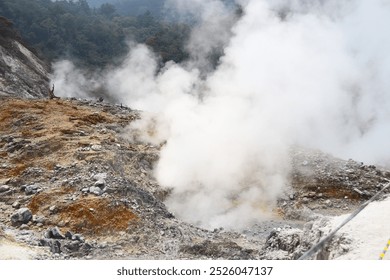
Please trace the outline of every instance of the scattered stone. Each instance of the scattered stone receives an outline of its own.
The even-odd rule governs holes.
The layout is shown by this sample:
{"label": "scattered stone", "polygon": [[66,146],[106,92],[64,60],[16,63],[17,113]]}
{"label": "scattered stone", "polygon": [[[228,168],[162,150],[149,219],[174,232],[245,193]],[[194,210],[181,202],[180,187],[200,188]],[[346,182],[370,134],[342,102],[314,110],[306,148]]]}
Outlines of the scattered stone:
{"label": "scattered stone", "polygon": [[350,249],[348,245],[343,244],[339,244],[339,246],[344,252],[348,252]]}
{"label": "scattered stone", "polygon": [[0,188],[0,193],[6,192],[10,190],[11,189],[10,186],[6,185],[1,185]]}
{"label": "scattered stone", "polygon": [[41,246],[50,247],[50,249],[51,253],[56,254],[60,254],[61,252],[61,244],[58,240],[48,239],[44,238],[46,239],[41,239],[38,244]]}
{"label": "scattered stone", "polygon": [[101,151],[102,150],[102,146],[100,145],[92,145],[91,148],[93,151]]}
{"label": "scattered stone", "polygon": [[90,244],[86,243],[84,243],[81,249],[87,253],[94,247]]}
{"label": "scattered stone", "polygon": [[41,188],[37,185],[30,185],[26,186],[24,190],[26,195],[30,195],[38,193],[40,190],[41,192]]}
{"label": "scattered stone", "polygon": [[84,237],[80,234],[75,234],[72,236],[72,240],[76,240],[81,242],[85,242],[85,241]]}
{"label": "scattered stone", "polygon": [[58,227],[53,227],[55,228],[51,228],[46,232],[45,237],[51,239],[65,239],[65,237],[60,231]]}
{"label": "scattered stone", "polygon": [[44,218],[46,217],[41,216],[33,215],[32,221],[37,224],[44,224],[46,219]]}
{"label": "scattered stone", "polygon": [[82,243],[86,241],[85,240],[84,237],[80,234],[74,234],[70,231],[67,231],[65,234],[65,238],[69,240],[77,241]]}
{"label": "scattered stone", "polygon": [[22,224],[19,228],[21,230],[28,230],[29,228],[30,227],[26,224]]}
{"label": "scattered stone", "polygon": [[100,188],[98,187],[92,186],[89,188],[89,192],[99,196],[103,194],[104,191]]}
{"label": "scattered stone", "polygon": [[314,192],[309,192],[307,195],[307,197],[312,198],[316,196],[316,193]]}
{"label": "scattered stone", "polygon": [[95,184],[94,184],[95,186],[100,188],[103,189],[105,187],[106,183],[105,179],[107,178],[107,173],[99,173],[95,175],[94,174],[93,179],[96,180]]}
{"label": "scattered stone", "polygon": [[104,188],[106,183],[104,179],[99,179],[101,180],[96,181],[94,185],[97,187],[101,188],[102,189]]}
{"label": "scattered stone", "polygon": [[59,227],[65,227],[68,223],[62,220],[62,222],[61,220],[58,224]]}
{"label": "scattered stone", "polygon": [[289,227],[285,227],[282,229],[272,231],[268,237],[266,242],[266,246],[267,250],[280,250],[285,251],[289,253],[292,253],[300,243],[301,242],[302,234],[302,230]]}
{"label": "scattered stone", "polygon": [[363,192],[356,188],[354,188],[352,189],[360,195],[363,195]]}
{"label": "scattered stone", "polygon": [[209,240],[202,241],[204,242],[185,246],[182,246],[180,249],[181,252],[197,256],[204,256],[212,258],[220,258],[227,259],[244,260],[253,259],[253,250],[244,248],[240,246],[236,243],[232,241],[213,242]]}
{"label": "scattered stone", "polygon": [[22,224],[27,224],[32,218],[32,212],[27,208],[22,208],[17,211],[11,216],[11,221],[14,226],[18,226]]}
{"label": "scattered stone", "polygon": [[65,238],[68,239],[72,239],[73,235],[74,235],[71,231],[67,231],[65,234]]}
{"label": "scattered stone", "polygon": [[80,242],[78,241],[73,241],[66,243],[64,246],[65,249],[69,252],[75,252],[79,251],[79,250],[81,246]]}
{"label": "scattered stone", "polygon": [[56,213],[57,209],[58,208],[54,205],[53,205],[49,207],[49,212],[52,214]]}
{"label": "scattered stone", "polygon": [[19,209],[21,205],[19,201],[15,201],[12,205],[13,208],[18,209]]}
{"label": "scattered stone", "polygon": [[103,180],[107,178],[107,173],[97,173],[99,174],[95,174],[93,177],[93,179],[97,181],[99,180]]}

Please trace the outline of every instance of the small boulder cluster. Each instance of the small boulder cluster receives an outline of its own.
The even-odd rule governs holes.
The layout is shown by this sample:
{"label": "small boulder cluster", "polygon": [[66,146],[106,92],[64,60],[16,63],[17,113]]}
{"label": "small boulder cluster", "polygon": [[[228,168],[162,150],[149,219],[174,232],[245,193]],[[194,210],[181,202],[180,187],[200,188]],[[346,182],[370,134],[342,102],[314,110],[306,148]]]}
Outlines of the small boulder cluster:
{"label": "small boulder cluster", "polygon": [[70,231],[68,231],[64,234],[60,231],[58,227],[54,227],[48,229],[45,233],[43,238],[39,241],[39,246],[45,246],[50,247],[51,252],[54,254],[59,254],[63,253],[70,254],[76,254],[78,253],[84,255],[88,254],[92,247],[90,244],[86,243],[84,237],[80,234],[75,234]]}

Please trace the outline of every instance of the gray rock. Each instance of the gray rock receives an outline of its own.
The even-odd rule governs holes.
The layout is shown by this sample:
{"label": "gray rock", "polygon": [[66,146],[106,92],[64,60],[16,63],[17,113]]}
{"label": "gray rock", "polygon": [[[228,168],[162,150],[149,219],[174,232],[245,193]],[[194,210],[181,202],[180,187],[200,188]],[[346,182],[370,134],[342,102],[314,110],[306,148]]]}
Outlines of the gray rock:
{"label": "gray rock", "polygon": [[34,54],[20,43],[10,38],[5,40],[8,43],[2,43],[2,47],[0,53],[2,58],[0,62],[1,69],[7,69],[6,74],[2,74],[2,81],[0,85],[0,94],[11,95],[9,96],[28,98],[36,97],[41,98],[47,96],[48,88],[47,84],[48,82],[48,67],[46,63],[41,60]]}
{"label": "gray rock", "polygon": [[12,205],[13,208],[18,209],[19,209],[21,205],[19,201],[15,201]]}
{"label": "gray rock", "polygon": [[67,239],[80,242],[82,243],[86,241],[85,240],[84,237],[80,234],[75,234],[70,231],[67,231],[65,234],[66,239]]}
{"label": "gray rock", "polygon": [[50,251],[54,254],[60,254],[61,252],[61,244],[58,240],[46,239],[42,239],[38,241],[40,246],[45,246],[50,247]]}
{"label": "gray rock", "polygon": [[65,238],[68,239],[72,240],[70,239],[72,239],[74,235],[71,231],[67,231],[65,234]]}
{"label": "gray rock", "polygon": [[73,241],[66,243],[64,246],[65,249],[70,252],[75,252],[79,251],[80,247],[81,247],[81,243],[78,241]]}
{"label": "gray rock", "polygon": [[28,230],[29,228],[30,227],[26,224],[22,224],[19,228],[21,230]]}
{"label": "gray rock", "polygon": [[49,210],[51,214],[55,213],[56,211],[57,210],[55,205],[53,205],[49,207]]}
{"label": "gray rock", "polygon": [[91,244],[85,243],[84,243],[81,249],[85,252],[86,252],[86,253],[90,251],[93,247]]}
{"label": "gray rock", "polygon": [[50,239],[65,239],[65,237],[60,231],[58,227],[53,227],[55,228],[51,228],[46,232],[45,236]]}
{"label": "gray rock", "polygon": [[100,145],[92,145],[91,148],[93,151],[101,151],[102,150],[102,146]]}
{"label": "gray rock", "polygon": [[40,224],[44,224],[46,219],[44,218],[46,217],[41,216],[33,215],[32,221],[35,223]]}
{"label": "gray rock", "polygon": [[356,188],[354,188],[352,189],[360,195],[363,195],[363,192]]}
{"label": "gray rock", "polygon": [[279,228],[271,232],[266,241],[265,246],[266,250],[275,250],[273,251],[281,250],[286,252],[291,253],[300,245],[303,234],[303,231],[299,229],[287,226],[283,228]]}
{"label": "gray rock", "polygon": [[29,185],[25,187],[25,194],[27,195],[31,195],[36,193],[42,190],[41,189],[38,185]]}
{"label": "gray rock", "polygon": [[81,242],[85,242],[85,241],[84,237],[80,234],[74,234],[72,238],[72,240],[76,240]]}
{"label": "gray rock", "polygon": [[103,189],[105,187],[106,183],[105,179],[107,178],[107,173],[99,173],[95,175],[94,174],[93,179],[96,180],[95,184],[94,184],[95,186],[100,188]]}
{"label": "gray rock", "polygon": [[11,189],[10,186],[6,185],[2,185],[1,187],[0,185],[0,193],[6,192],[10,190]]}
{"label": "gray rock", "polygon": [[92,193],[99,196],[103,194],[104,191],[100,188],[98,187],[93,186],[89,188],[90,193]]}
{"label": "gray rock", "polygon": [[104,188],[106,183],[104,179],[99,179],[99,180],[95,182],[94,186],[98,187],[102,189]]}
{"label": "gray rock", "polygon": [[99,173],[95,175],[94,174],[93,179],[97,181],[100,180],[105,180],[107,177],[107,173]]}
{"label": "gray rock", "polygon": [[23,224],[27,224],[32,218],[32,212],[27,208],[22,208],[17,211],[11,216],[11,221],[14,226],[17,226]]}

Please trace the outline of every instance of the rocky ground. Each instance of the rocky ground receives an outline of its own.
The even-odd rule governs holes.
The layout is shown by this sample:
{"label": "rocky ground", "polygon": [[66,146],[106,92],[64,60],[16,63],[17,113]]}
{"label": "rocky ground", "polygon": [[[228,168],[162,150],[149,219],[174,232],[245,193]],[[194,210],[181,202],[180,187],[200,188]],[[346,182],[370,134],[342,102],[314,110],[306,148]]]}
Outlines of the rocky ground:
{"label": "rocky ground", "polygon": [[2,22],[0,19],[0,96],[14,96],[28,98],[45,97],[48,95],[49,85],[49,79],[48,77],[49,67],[30,50],[26,46],[21,39],[15,39],[5,35],[2,26]]}
{"label": "rocky ground", "polygon": [[[350,212],[377,192],[390,178],[390,172],[375,166],[368,166],[352,160],[344,161],[316,151],[308,151],[296,148],[292,152],[292,164],[291,185],[279,201],[274,220],[257,224],[238,233],[219,229],[209,231],[181,221],[172,215],[163,204],[170,191],[159,186],[152,175],[152,169],[159,156],[159,148],[143,143],[130,142],[121,134],[128,124],[140,117],[138,112],[125,107],[92,101],[72,99],[30,100],[0,97],[0,259],[232,259],[296,259],[323,235],[318,225],[326,215],[338,215]],[[329,258],[323,251],[319,258]]]}

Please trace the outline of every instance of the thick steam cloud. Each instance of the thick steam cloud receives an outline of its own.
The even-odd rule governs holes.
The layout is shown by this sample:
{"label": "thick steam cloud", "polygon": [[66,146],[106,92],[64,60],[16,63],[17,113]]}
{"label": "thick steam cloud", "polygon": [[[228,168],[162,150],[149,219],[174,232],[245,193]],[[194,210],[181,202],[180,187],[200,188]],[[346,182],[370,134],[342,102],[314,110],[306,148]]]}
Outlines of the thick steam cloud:
{"label": "thick steam cloud", "polygon": [[[171,6],[187,13],[193,11],[198,20],[187,47],[192,58],[181,65],[170,62],[160,69],[156,56],[144,45],[131,45],[130,51],[120,68],[104,73],[104,85],[111,95],[132,107],[145,111],[144,119],[130,127],[131,134],[149,131],[152,126],[155,132],[140,134],[141,139],[156,144],[167,142],[162,147],[160,159],[155,168],[155,176],[161,185],[173,188],[167,203],[170,210],[183,219],[208,228],[219,227],[238,228],[268,217],[277,198],[289,184],[288,177],[290,169],[289,149],[295,145],[319,149],[341,157],[389,165],[390,153],[386,146],[390,133],[389,92],[390,56],[390,38],[386,29],[390,22],[390,1],[374,0],[327,1],[297,1],[236,0],[242,6],[242,14],[218,0],[197,0],[189,1],[169,0]],[[217,49],[222,55],[216,68],[206,63]],[[61,64],[56,64],[53,78],[56,84],[61,84]]]}

